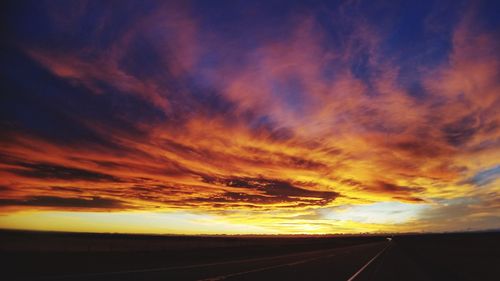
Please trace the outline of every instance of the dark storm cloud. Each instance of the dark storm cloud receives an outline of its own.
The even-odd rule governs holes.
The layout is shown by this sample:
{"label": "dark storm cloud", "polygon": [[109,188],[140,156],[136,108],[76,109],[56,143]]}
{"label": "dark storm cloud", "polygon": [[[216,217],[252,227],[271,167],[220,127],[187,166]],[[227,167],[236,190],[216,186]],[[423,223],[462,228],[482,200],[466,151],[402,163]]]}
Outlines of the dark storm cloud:
{"label": "dark storm cloud", "polygon": [[[0,106],[0,116],[2,120],[0,126],[4,127],[6,133],[22,132],[34,136],[41,137],[55,143],[67,146],[71,145],[76,146],[88,145],[99,146],[107,149],[120,150],[126,149],[115,142],[105,134],[96,130],[95,124],[109,126],[132,135],[141,135],[145,132],[136,126],[137,122],[154,123],[166,120],[166,115],[162,112],[136,96],[130,95],[123,96],[122,92],[110,88],[105,91],[107,95],[96,95],[73,81],[56,76],[31,59],[25,53],[8,48],[0,57],[6,64],[15,65],[17,70],[0,69],[1,73],[5,74],[4,83]],[[132,117],[135,122],[130,122]]]}
{"label": "dark storm cloud", "polygon": [[479,132],[480,128],[479,122],[478,118],[474,115],[469,115],[462,118],[451,123],[445,125],[442,129],[446,141],[452,145],[457,146],[464,145],[470,140]]}
{"label": "dark storm cloud", "polygon": [[339,181],[343,184],[344,184],[355,187],[359,187],[363,185],[363,183],[354,179],[342,179]]}
{"label": "dark storm cloud", "polygon": [[418,203],[432,202],[437,195],[450,199],[469,193],[470,186],[456,187],[464,183],[480,186],[471,192],[482,192],[490,188],[498,176],[499,114],[498,15],[482,6],[424,1],[395,4],[390,1],[297,1],[133,1],[10,1],[2,12],[0,71],[2,91],[0,98],[0,189],[4,204],[28,207],[47,206],[54,208],[99,208],[106,205],[116,211],[125,202],[135,202],[145,209],[223,213],[227,207],[254,210],[329,208],[334,205],[375,203],[379,200]]}
{"label": "dark storm cloud", "polygon": [[376,189],[383,191],[391,193],[414,193],[412,192],[419,193],[424,192],[426,189],[422,187],[418,187],[402,186],[386,182],[380,181],[375,185]]}
{"label": "dark storm cloud", "polygon": [[71,167],[64,166],[45,163],[18,163],[19,169],[10,169],[9,171],[16,174],[27,177],[45,179],[54,179],[67,180],[69,181],[74,180],[97,181],[109,181],[116,182],[121,180],[113,176],[104,173]]}
{"label": "dark storm cloud", "polygon": [[424,195],[426,191],[426,188],[417,186],[403,186],[387,182],[382,181],[378,181],[368,186],[364,186],[363,189],[370,192],[381,194],[390,195],[394,199],[402,201],[415,202],[413,203],[426,202],[421,198],[417,197],[417,195]]}
{"label": "dark storm cloud", "polygon": [[93,209],[123,209],[125,206],[123,202],[115,199],[110,199],[98,197],[84,198],[68,198],[52,196],[34,196],[23,199],[0,199],[0,207],[21,206],[46,207],[62,208]]}
{"label": "dark storm cloud", "polygon": [[328,168],[326,167],[328,166],[321,162],[297,156],[289,156],[285,154],[276,153],[280,159],[282,159],[284,165],[287,166],[301,169],[299,168],[310,170],[316,169],[316,170]]}
{"label": "dark storm cloud", "polygon": [[81,188],[76,187],[58,186],[51,186],[50,189],[56,191],[64,192],[75,193],[83,193],[83,190],[82,192]]}
{"label": "dark storm cloud", "polygon": [[165,139],[167,140],[163,140],[162,144],[165,149],[172,152],[177,153],[188,156],[189,157],[201,158],[210,157],[214,157],[213,153],[211,151],[204,149],[199,149],[195,147],[187,145],[171,140]]}
{"label": "dark storm cloud", "polygon": [[393,196],[392,198],[397,200],[409,202],[418,203],[424,203],[427,201],[421,198],[409,196]]}
{"label": "dark storm cloud", "polygon": [[420,158],[433,157],[439,156],[447,153],[449,150],[441,144],[431,140],[425,139],[419,139],[403,141],[397,142],[391,145],[390,147],[406,153],[411,156]]}
{"label": "dark storm cloud", "polygon": [[[286,181],[261,178],[210,178],[206,180],[213,184],[242,189],[242,192],[233,191],[208,198],[202,199],[202,201],[219,202],[242,202],[258,204],[293,203],[308,205],[325,205],[337,198],[340,194],[333,191],[324,191],[310,190],[298,187],[291,183]],[[256,190],[258,194],[254,194]]]}

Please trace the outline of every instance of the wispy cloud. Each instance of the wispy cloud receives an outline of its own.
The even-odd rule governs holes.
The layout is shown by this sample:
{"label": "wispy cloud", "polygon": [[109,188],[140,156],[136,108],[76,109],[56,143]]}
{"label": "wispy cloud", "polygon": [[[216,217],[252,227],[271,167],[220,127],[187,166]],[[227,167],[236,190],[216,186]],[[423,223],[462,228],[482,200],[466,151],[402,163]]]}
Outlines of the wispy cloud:
{"label": "wispy cloud", "polygon": [[[441,6],[430,4],[427,13],[415,14],[413,23],[395,15],[413,12],[407,9],[382,3],[376,5],[387,17],[374,16],[373,7],[352,0],[334,6],[290,5],[280,13],[266,6],[257,12],[252,7],[206,8],[201,3],[171,4],[129,2],[117,8],[108,3],[79,2],[59,7],[43,2],[34,4],[43,12],[34,17],[22,6],[12,5],[11,30],[6,38],[8,59],[1,69],[7,90],[2,107],[0,166],[1,205],[6,212],[36,209],[80,210],[86,209],[169,211],[176,210],[214,215],[231,222],[258,226],[273,231],[300,232],[300,225],[307,225],[314,232],[414,229],[404,222],[411,216],[401,216],[397,223],[376,219],[371,222],[355,220],[360,213],[372,211],[370,206],[381,206],[381,216],[393,217],[391,212],[412,213],[411,219],[423,223],[430,229],[444,221],[447,213],[453,218],[455,209],[442,206],[441,201],[467,197],[494,205],[487,197],[498,198],[498,162],[500,150],[500,79],[498,29],[481,23],[482,5],[472,5],[467,9],[453,5],[445,15]],[[319,215],[319,210],[352,205],[335,223]],[[465,208],[470,216],[492,214],[493,209]],[[37,33],[25,27],[31,23],[39,23]],[[458,220],[452,229],[466,223]],[[425,206],[425,212],[413,212]]]}

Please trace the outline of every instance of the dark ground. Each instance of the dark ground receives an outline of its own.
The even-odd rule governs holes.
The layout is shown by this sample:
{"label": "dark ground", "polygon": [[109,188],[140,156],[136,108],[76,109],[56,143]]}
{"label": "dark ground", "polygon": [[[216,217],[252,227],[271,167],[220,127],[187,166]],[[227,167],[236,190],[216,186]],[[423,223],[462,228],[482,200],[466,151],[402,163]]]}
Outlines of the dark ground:
{"label": "dark ground", "polygon": [[266,237],[222,236],[212,237],[190,236],[164,236],[62,233],[13,231],[0,231],[0,252],[2,259],[2,280],[224,280],[348,280],[373,258],[378,256],[351,281],[372,280],[485,280],[500,280],[500,233],[478,233],[411,235],[394,236],[391,242],[387,241],[387,236],[336,236],[314,237]]}

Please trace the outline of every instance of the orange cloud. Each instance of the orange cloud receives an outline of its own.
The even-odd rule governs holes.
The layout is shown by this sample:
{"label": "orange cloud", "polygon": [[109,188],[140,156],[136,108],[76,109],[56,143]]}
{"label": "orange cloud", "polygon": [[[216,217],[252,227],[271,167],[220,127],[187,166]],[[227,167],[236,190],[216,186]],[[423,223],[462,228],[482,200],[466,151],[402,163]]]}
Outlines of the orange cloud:
{"label": "orange cloud", "polygon": [[[118,92],[120,97],[135,96],[161,112],[161,121],[136,120],[123,112],[116,113],[116,118],[128,126],[114,126],[104,120],[73,118],[109,144],[80,141],[61,144],[33,133],[9,131],[0,148],[0,207],[7,213],[15,210],[124,211],[165,211],[180,210],[225,215],[228,221],[265,226],[289,223],[291,233],[306,224],[326,232],[333,226],[317,211],[344,205],[360,205],[396,201],[405,204],[436,204],[437,212],[448,212],[439,202],[472,196],[480,201],[489,196],[498,197],[498,186],[490,184],[479,192],[469,179],[481,171],[497,165],[500,151],[500,93],[498,42],[494,34],[485,34],[469,28],[472,18],[465,18],[453,32],[452,49],[447,59],[434,69],[418,68],[419,97],[399,80],[402,71],[397,57],[382,52],[386,34],[364,21],[347,21],[341,13],[335,20],[346,21],[351,28],[339,43],[331,39],[327,30],[313,16],[293,17],[290,33],[277,40],[264,40],[255,47],[213,66],[208,72],[199,70],[203,54],[233,48],[215,35],[204,49],[200,25],[184,6],[156,11],[126,29],[106,51],[91,45],[63,52],[26,46],[27,54],[59,79],[98,95]],[[133,64],[133,48],[143,40],[149,43],[157,56],[153,62],[154,75],[138,74],[127,63]],[[410,229],[410,225],[398,226],[341,222],[343,229]],[[251,213],[274,212],[284,216],[290,212],[302,218],[284,217],[277,219],[268,217],[256,222]],[[483,209],[472,204],[467,208],[471,214],[494,213],[492,208]],[[352,67],[361,56],[368,56],[363,66],[369,69],[367,74]],[[426,211],[430,222],[441,216]]]}

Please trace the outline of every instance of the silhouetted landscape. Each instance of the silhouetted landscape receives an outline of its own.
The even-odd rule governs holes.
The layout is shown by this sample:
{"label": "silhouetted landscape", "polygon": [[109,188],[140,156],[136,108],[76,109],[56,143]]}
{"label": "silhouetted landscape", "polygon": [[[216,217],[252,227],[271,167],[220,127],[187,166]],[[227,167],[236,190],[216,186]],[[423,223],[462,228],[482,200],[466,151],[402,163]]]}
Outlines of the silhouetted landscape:
{"label": "silhouetted landscape", "polygon": [[383,281],[500,281],[500,0],[405,1],[331,0],[1,0],[0,5],[0,252],[2,259],[0,281],[66,280],[71,281],[206,281],[226,280]]}
{"label": "silhouetted landscape", "polygon": [[495,280],[500,274],[500,232],[437,234],[377,235],[295,236],[187,236],[38,232],[8,230],[1,232],[1,253],[4,258],[4,271],[10,280],[230,280],[347,280],[379,253],[378,257],[352,280]]}

